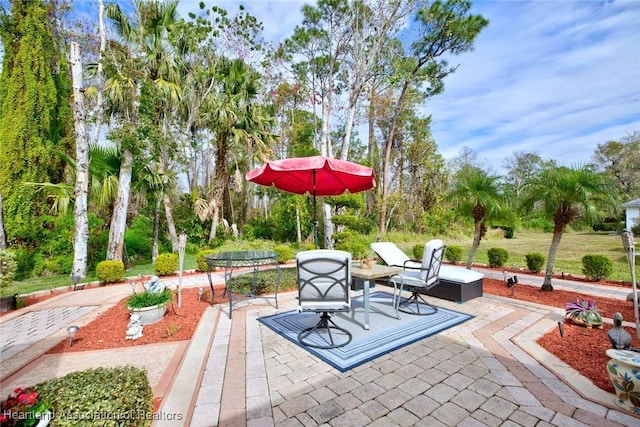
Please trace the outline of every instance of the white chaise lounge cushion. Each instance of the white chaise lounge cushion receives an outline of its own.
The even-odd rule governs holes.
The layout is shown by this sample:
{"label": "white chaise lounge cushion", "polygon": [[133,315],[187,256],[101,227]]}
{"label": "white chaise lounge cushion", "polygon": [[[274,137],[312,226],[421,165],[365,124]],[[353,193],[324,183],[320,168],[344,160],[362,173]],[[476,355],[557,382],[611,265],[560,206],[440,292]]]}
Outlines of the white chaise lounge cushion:
{"label": "white chaise lounge cushion", "polygon": [[439,275],[440,280],[459,283],[471,283],[484,278],[484,276],[482,273],[462,267],[447,265],[443,264],[440,268]]}
{"label": "white chaise lounge cushion", "polygon": [[372,249],[382,260],[387,266],[406,266],[412,268],[418,269],[421,267],[421,263],[413,261],[399,248],[393,242],[375,242],[370,245]]}

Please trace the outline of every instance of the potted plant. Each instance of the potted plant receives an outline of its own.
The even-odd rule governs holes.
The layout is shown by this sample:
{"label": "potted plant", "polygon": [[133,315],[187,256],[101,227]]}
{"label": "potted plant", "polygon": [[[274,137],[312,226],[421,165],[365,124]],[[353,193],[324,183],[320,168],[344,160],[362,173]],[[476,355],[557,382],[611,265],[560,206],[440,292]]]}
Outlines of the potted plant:
{"label": "potted plant", "polygon": [[594,301],[590,300],[584,300],[579,298],[575,301],[570,301],[565,304],[565,317],[573,322],[590,328],[594,326],[601,329],[603,322],[602,317]]}
{"label": "potted plant", "polygon": [[45,402],[38,399],[39,394],[31,388],[22,389],[21,387],[14,390],[14,395],[9,395],[6,400],[0,402],[0,424],[3,426],[29,426],[44,427],[48,425],[51,418],[50,406]]}
{"label": "potted plant", "polygon": [[173,292],[169,289],[165,289],[158,292],[147,290],[141,293],[137,293],[128,298],[127,305],[130,313],[140,315],[140,323],[143,325],[154,323],[162,319],[165,315],[168,303],[173,299]]}

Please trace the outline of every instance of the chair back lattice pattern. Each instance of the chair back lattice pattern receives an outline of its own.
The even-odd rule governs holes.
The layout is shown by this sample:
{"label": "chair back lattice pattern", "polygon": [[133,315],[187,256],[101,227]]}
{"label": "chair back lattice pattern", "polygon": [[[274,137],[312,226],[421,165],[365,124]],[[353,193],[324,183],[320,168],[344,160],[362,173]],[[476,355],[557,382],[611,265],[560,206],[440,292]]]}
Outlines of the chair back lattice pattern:
{"label": "chair back lattice pattern", "polygon": [[420,275],[419,276],[427,289],[431,287],[439,282],[439,273],[442,263],[446,247],[444,245],[442,240],[438,239],[435,239],[428,242],[425,245],[421,267]]}
{"label": "chair back lattice pattern", "polygon": [[319,249],[299,252],[296,257],[297,280],[299,295],[299,311],[345,311],[349,309],[350,303],[351,259],[351,254],[344,251]]}

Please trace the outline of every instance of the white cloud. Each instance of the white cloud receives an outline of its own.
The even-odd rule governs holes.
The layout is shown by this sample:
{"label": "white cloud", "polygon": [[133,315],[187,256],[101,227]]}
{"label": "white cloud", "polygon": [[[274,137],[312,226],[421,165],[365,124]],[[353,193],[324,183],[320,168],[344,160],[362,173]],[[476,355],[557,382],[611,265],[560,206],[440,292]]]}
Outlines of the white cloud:
{"label": "white cloud", "polygon": [[452,63],[460,63],[458,70],[446,79],[445,92],[431,100],[424,108],[433,118],[433,135],[446,159],[456,156],[462,147],[468,146],[497,170],[513,151],[532,151],[565,165],[583,163],[589,160],[597,144],[622,137],[635,130],[640,130],[640,49],[640,32],[636,19],[640,14],[640,2],[622,2],[610,3],[583,1],[542,2],[511,2],[491,1],[477,3],[474,10],[490,20],[490,24],[477,39],[474,51],[452,59]]}

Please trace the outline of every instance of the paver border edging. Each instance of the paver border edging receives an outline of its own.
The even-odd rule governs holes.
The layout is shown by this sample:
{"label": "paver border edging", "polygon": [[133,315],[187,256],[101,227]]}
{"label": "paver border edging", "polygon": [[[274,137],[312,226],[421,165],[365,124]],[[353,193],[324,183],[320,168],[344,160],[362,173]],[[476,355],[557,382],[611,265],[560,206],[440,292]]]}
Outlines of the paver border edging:
{"label": "paver border edging", "polygon": [[158,420],[154,423],[154,427],[166,426],[176,427],[176,419],[163,419],[161,414],[182,414],[185,427],[189,424],[198,395],[206,363],[210,352],[221,311],[216,307],[207,307],[204,312],[178,367],[173,375],[173,379],[168,387],[158,411],[160,415]]}
{"label": "paver border edging", "polygon": [[620,411],[620,408],[614,404],[615,395],[602,390],[596,386],[587,378],[583,376],[576,370],[538,344],[536,341],[539,337],[557,327],[558,320],[544,317],[512,338],[511,341],[537,361],[543,366],[555,374],[564,383],[583,398],[606,407],[606,408]]}

